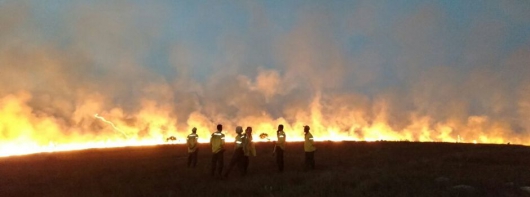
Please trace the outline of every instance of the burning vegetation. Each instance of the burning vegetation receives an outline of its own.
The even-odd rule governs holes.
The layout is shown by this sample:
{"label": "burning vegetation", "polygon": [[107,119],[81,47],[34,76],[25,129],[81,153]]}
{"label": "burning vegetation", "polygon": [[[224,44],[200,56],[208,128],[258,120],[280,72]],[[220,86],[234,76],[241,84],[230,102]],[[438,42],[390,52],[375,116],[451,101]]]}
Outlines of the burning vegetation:
{"label": "burning vegetation", "polygon": [[259,135],[260,139],[270,141],[270,139],[267,133],[262,133]]}
{"label": "burning vegetation", "polygon": [[[485,40],[501,40],[502,29],[521,29],[517,28],[498,28],[496,32],[477,24],[477,29],[457,39],[439,39],[439,32],[446,32],[447,26],[431,26],[438,21],[447,21],[443,15],[432,15],[431,6],[419,6],[418,10],[390,25],[375,25],[389,28],[368,35],[384,35],[384,39],[372,38],[353,55],[349,40],[371,37],[366,35],[350,35],[350,30],[364,29],[349,26],[357,20],[334,21],[322,6],[308,6],[292,19],[291,26],[272,38],[266,31],[276,29],[258,21],[248,23],[266,25],[247,28],[261,30],[246,36],[247,31],[228,31],[212,32],[213,37],[181,43],[181,35],[167,29],[170,14],[160,10],[170,6],[157,4],[139,5],[123,1],[84,7],[84,3],[72,3],[66,10],[31,12],[36,9],[46,9],[51,6],[30,5],[16,1],[9,1],[0,6],[0,133],[0,156],[94,148],[149,145],[167,143],[167,136],[174,136],[178,144],[195,126],[201,143],[207,142],[217,123],[224,124],[227,138],[233,138],[236,125],[252,126],[261,139],[274,139],[277,125],[284,124],[288,141],[303,141],[303,125],[310,125],[316,141],[379,141],[407,141],[518,144],[530,145],[530,50],[525,42],[512,48],[484,45]],[[465,44],[471,48],[443,49],[446,40],[450,47],[477,34],[482,36]],[[347,36],[335,37],[338,32],[328,24],[338,24]],[[497,28],[510,22],[499,19]],[[55,13],[54,17],[39,17],[44,13]],[[188,24],[201,24],[205,21],[193,21]],[[54,19],[51,25],[43,19]],[[498,51],[502,48],[511,48],[511,51]],[[515,32],[514,37],[527,34]],[[205,46],[201,43],[210,42],[215,44]],[[190,21],[202,17],[187,17]],[[457,50],[457,55],[445,54]],[[273,23],[272,18],[262,18]],[[164,35],[180,35],[171,38]]]}
{"label": "burning vegetation", "polygon": [[178,139],[175,138],[177,137],[171,136],[167,138],[166,137],[166,142],[174,142]]}

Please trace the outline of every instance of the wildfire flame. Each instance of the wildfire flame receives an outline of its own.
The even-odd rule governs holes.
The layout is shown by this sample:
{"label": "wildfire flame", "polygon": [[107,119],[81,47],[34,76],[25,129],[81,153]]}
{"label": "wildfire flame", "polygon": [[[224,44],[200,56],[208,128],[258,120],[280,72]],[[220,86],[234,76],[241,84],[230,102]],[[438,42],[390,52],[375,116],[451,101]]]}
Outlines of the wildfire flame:
{"label": "wildfire flame", "polygon": [[[93,119],[81,119],[80,123],[88,122],[86,127],[100,132],[83,132],[83,128],[67,128],[58,120],[51,117],[41,117],[31,113],[31,109],[24,103],[29,99],[28,95],[20,94],[21,95],[7,97],[0,100],[0,124],[3,136],[0,140],[0,156],[7,156],[46,152],[64,151],[94,148],[101,148],[131,146],[142,146],[172,143],[185,143],[185,138],[193,126],[198,128],[199,142],[204,143],[209,141],[209,136],[214,130],[216,123],[208,120],[202,113],[192,113],[186,123],[184,129],[180,130],[175,125],[176,120],[168,117],[164,111],[148,102],[144,105],[144,110],[137,114],[136,124],[128,123],[129,119],[124,119],[121,110],[113,110],[106,112],[111,119],[107,119],[98,114],[92,115]],[[236,136],[232,129],[236,125],[253,126],[256,136],[265,134],[274,141],[276,137],[276,128],[277,124],[283,124],[287,135],[287,141],[304,141],[303,126],[310,122],[312,132],[316,141],[376,141],[380,140],[395,141],[410,141],[484,143],[506,143],[504,134],[499,131],[498,136],[488,136],[473,126],[486,120],[481,117],[471,117],[468,128],[460,126],[461,129],[469,129],[461,134],[454,129],[459,125],[449,123],[429,126],[428,117],[418,118],[408,127],[398,131],[393,129],[386,123],[383,115],[371,125],[353,120],[345,126],[332,121],[347,121],[340,117],[324,118],[321,111],[320,102],[317,97],[311,107],[311,113],[304,117],[300,115],[299,120],[289,123],[284,118],[274,119],[267,117],[250,117],[240,121],[242,124],[227,122],[224,128],[228,140]],[[175,136],[177,140],[172,142],[165,141],[170,136]],[[268,141],[267,139],[255,136],[256,141]],[[519,140],[519,144],[527,144],[527,141]],[[145,121],[140,124],[138,119]]]}

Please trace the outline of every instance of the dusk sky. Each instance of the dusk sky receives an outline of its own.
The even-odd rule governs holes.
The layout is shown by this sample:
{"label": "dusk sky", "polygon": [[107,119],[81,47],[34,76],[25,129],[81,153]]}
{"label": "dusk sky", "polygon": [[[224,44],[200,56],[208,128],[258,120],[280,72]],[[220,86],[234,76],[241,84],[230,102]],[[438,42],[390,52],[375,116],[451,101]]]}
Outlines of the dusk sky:
{"label": "dusk sky", "polygon": [[[362,140],[382,125],[385,131],[374,136],[382,138],[388,133],[391,139],[430,140],[453,140],[460,136],[484,142],[530,144],[530,2],[526,0],[459,0],[407,1],[403,0],[375,1],[203,1],[28,1],[0,0],[0,124],[4,137],[0,141],[14,141],[34,134],[43,127],[59,129],[39,133],[50,138],[35,140],[43,143],[71,133],[103,133],[109,129],[92,117],[97,112],[120,125],[137,128],[129,131],[140,137],[150,135],[154,125],[165,128],[164,132],[188,132],[190,127],[198,125],[213,130],[216,123],[225,123],[230,131],[237,125],[286,123],[288,129],[300,130],[300,125],[313,125],[325,135],[330,128]],[[10,118],[26,120],[28,133],[21,134]]]}

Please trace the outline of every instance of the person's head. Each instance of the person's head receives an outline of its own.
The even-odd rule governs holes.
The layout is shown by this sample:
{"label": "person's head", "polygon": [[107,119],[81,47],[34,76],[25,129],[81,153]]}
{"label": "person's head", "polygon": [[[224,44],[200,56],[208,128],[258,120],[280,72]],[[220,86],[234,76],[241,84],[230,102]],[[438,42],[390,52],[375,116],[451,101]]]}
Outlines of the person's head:
{"label": "person's head", "polygon": [[221,132],[223,130],[223,126],[220,124],[218,124],[217,127],[217,131]]}
{"label": "person's head", "polygon": [[252,135],[252,127],[247,127],[245,131],[245,133],[250,135],[251,133]]}
{"label": "person's head", "polygon": [[236,128],[236,132],[239,136],[243,131],[243,130],[241,126],[237,126]]}
{"label": "person's head", "polygon": [[305,126],[304,127],[304,133],[308,133],[310,131],[310,127],[307,125]]}
{"label": "person's head", "polygon": [[281,124],[279,124],[278,127],[278,131],[283,131],[284,126]]}
{"label": "person's head", "polygon": [[192,133],[195,134],[197,130],[197,128],[195,127],[192,128]]}

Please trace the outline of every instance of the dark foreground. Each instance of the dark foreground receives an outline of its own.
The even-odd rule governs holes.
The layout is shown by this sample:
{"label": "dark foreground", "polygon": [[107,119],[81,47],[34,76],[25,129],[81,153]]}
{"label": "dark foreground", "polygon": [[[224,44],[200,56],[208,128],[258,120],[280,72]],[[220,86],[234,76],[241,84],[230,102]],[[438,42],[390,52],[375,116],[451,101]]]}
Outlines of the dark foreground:
{"label": "dark foreground", "polygon": [[[184,145],[165,145],[150,147],[99,149],[60,153],[51,153],[5,158],[0,158],[0,196],[207,196],[530,196],[530,192],[524,190],[524,186],[530,186],[530,148],[525,146],[505,145],[485,145],[438,143],[386,142],[324,142],[316,144],[318,150],[315,156],[317,167],[315,171],[303,172],[303,148],[301,143],[289,143],[285,154],[286,168],[283,174],[277,174],[274,158],[271,154],[273,143],[256,143],[258,156],[251,158],[249,172],[246,177],[240,177],[237,170],[233,171],[228,179],[222,180],[215,179],[209,176],[210,153],[207,145],[201,145],[198,168],[192,169],[186,168],[186,149]],[[225,168],[231,158],[232,150],[230,144],[225,155]]]}

